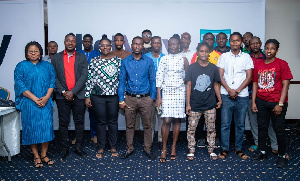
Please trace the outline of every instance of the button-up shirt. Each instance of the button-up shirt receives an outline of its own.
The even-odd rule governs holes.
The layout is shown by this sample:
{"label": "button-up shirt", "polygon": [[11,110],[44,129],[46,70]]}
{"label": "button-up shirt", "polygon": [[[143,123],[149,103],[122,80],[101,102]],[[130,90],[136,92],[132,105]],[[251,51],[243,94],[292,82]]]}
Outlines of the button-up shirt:
{"label": "button-up shirt", "polygon": [[155,71],[154,64],[152,59],[144,55],[138,60],[135,59],[132,54],[127,57],[121,62],[120,74],[118,91],[119,101],[124,101],[125,89],[126,87],[126,91],[132,94],[145,94],[150,93],[151,100],[155,100],[156,96],[156,86]]}

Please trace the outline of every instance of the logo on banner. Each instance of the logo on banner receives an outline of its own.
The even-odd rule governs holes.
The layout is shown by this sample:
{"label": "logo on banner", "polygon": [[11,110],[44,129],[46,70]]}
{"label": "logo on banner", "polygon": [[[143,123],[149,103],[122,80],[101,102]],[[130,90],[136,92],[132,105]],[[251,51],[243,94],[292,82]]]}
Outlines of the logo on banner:
{"label": "logo on banner", "polygon": [[218,30],[214,29],[200,29],[200,42],[204,41],[203,40],[203,37],[205,34],[210,32],[211,33],[215,36],[215,42],[214,47],[218,46],[217,45],[216,40],[216,36],[220,33],[222,32],[226,34],[228,39],[227,43],[226,44],[227,46],[231,46],[229,44],[229,38],[231,33],[231,29],[222,29]]}
{"label": "logo on banner", "polygon": [[12,35],[4,35],[2,41],[0,49],[0,67],[4,59],[6,52],[8,48],[8,46],[10,42]]}

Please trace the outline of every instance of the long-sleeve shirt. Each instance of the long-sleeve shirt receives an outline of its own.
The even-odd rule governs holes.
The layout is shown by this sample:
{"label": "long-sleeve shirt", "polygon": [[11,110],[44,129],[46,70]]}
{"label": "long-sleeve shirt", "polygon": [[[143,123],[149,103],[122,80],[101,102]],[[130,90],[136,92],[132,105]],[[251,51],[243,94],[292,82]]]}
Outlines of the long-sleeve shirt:
{"label": "long-sleeve shirt", "polygon": [[135,59],[132,54],[122,60],[120,71],[119,84],[118,91],[119,101],[124,101],[125,89],[126,88],[127,93],[136,94],[145,94],[150,93],[151,100],[155,100],[156,96],[156,86],[155,71],[154,64],[152,59],[144,55],[138,60]]}

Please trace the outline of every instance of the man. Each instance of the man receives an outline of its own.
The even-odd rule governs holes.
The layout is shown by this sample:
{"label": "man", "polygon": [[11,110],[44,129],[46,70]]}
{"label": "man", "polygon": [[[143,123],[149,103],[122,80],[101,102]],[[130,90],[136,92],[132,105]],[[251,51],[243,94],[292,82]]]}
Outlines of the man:
{"label": "man", "polygon": [[[160,59],[166,54],[161,53],[162,42],[161,41],[161,37],[157,36],[153,36],[151,39],[151,47],[152,51],[146,54],[145,55],[151,58],[153,61],[155,69],[155,74],[156,74],[160,61]],[[152,114],[151,118],[152,134],[152,141],[153,139],[155,130],[156,120],[156,116],[158,120],[158,141],[159,145],[162,145],[162,138],[161,129],[163,122],[163,121],[158,113],[157,109],[155,109],[154,103],[153,106]]]}
{"label": "man", "polygon": [[[93,41],[93,37],[89,34],[87,34],[83,36],[83,44],[84,50],[79,50],[78,52],[85,54],[85,55],[87,58],[88,64],[90,63],[91,59],[97,57],[101,55],[101,53],[92,49]],[[88,108],[89,114],[90,123],[90,127],[91,135],[90,133],[91,139],[95,144],[97,143],[96,130],[97,126],[96,125],[96,119],[94,114],[91,108]],[[75,144],[76,140],[74,140],[73,139],[72,144]]]}
{"label": "man", "polygon": [[242,51],[245,53],[250,53],[251,49],[250,44],[250,40],[253,36],[254,35],[250,32],[246,32],[243,36],[243,40],[244,46]]}
{"label": "man", "polygon": [[142,38],[144,42],[144,47],[142,51],[142,54],[145,54],[151,52],[151,46],[150,42],[152,37],[152,32],[149,30],[147,29],[143,31],[142,34]]}
{"label": "man", "polygon": [[[251,108],[251,103],[252,85],[252,81],[249,85],[249,89],[250,99],[248,107],[249,125],[250,123],[251,132],[253,136],[255,144],[250,147],[249,150],[253,152],[258,150],[258,128],[257,117],[257,113],[252,111]],[[256,62],[260,61],[264,61],[265,57],[265,55],[261,49],[262,43],[259,37],[253,36],[250,40],[250,46],[251,48],[250,55],[253,61],[254,66]],[[268,128],[268,135],[270,139],[273,154],[277,154],[278,152],[278,147],[277,140],[275,132],[273,128],[272,121],[270,121],[270,124]]]}
{"label": "man", "polygon": [[194,52],[192,52],[189,48],[191,41],[191,35],[189,33],[185,32],[182,34],[181,35],[181,40],[180,38],[182,49],[181,55],[184,57],[186,57],[190,65],[191,63],[191,62]]}
{"label": "man", "polygon": [[124,59],[131,54],[131,53],[123,49],[123,47],[124,43],[125,43],[123,34],[119,33],[118,33],[114,36],[114,40],[113,42],[115,46],[115,51],[114,49],[111,53],[116,56],[122,59],[122,60]]}
{"label": "man", "polygon": [[152,139],[151,118],[153,103],[156,97],[155,70],[153,60],[141,53],[143,48],[144,41],[140,36],[133,38],[131,46],[132,50],[132,54],[123,60],[121,65],[120,72],[118,95],[119,95],[119,105],[121,109],[125,110],[126,126],[126,134],[127,148],[126,152],[121,155],[120,158],[124,159],[128,157],[132,154],[134,150],[133,143],[136,112],[139,111],[141,115],[143,123],[144,133],[144,152],[148,158],[155,159],[155,156],[151,149],[152,147]]}
{"label": "man", "polygon": [[221,53],[222,54],[230,51],[230,47],[226,46],[228,39],[226,34],[222,32],[221,32],[216,36],[216,40],[217,46],[213,49],[216,51]]}
{"label": "man", "polygon": [[47,48],[49,55],[44,56],[43,60],[50,62],[51,62],[51,60],[54,54],[55,55],[57,53],[58,49],[58,44],[54,41],[50,41],[47,46]]}
{"label": "man", "polygon": [[84,130],[85,101],[85,90],[84,90],[88,72],[88,64],[86,56],[82,54],[75,51],[76,43],[76,36],[72,33],[70,33],[65,36],[64,43],[66,49],[61,52],[54,55],[51,62],[52,63],[56,73],[56,101],[58,110],[59,120],[59,129],[61,148],[62,150],[60,160],[62,162],[64,162],[69,154],[68,135],[68,128],[70,121],[70,115],[72,110],[73,115],[73,119],[75,124],[75,133],[76,137],[75,152],[78,155],[83,157],[87,155],[82,149],[82,145]]}
{"label": "man", "polygon": [[230,43],[231,51],[226,53],[222,54],[217,64],[219,70],[221,81],[221,95],[223,103],[221,110],[221,124],[222,146],[223,151],[219,154],[219,158],[225,159],[228,154],[229,147],[230,127],[232,120],[232,114],[234,110],[235,134],[235,153],[242,159],[248,159],[247,155],[243,153],[242,148],[246,114],[249,101],[248,85],[251,81],[252,76],[253,62],[249,54],[243,53],[240,48],[242,44],[242,35],[237,32],[233,32],[230,37]]}

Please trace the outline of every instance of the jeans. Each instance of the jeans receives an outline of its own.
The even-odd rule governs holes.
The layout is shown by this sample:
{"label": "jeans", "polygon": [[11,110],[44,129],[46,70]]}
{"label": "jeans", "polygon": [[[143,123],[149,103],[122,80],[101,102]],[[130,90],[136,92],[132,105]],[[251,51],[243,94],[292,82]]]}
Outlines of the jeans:
{"label": "jeans", "polygon": [[286,149],[286,144],[285,123],[285,117],[288,105],[288,103],[284,103],[283,110],[282,108],[282,113],[278,116],[275,115],[273,111],[274,107],[279,103],[275,102],[268,102],[263,100],[259,98],[256,98],[256,104],[258,111],[257,115],[258,129],[258,141],[259,149],[262,151],[267,151],[267,146],[266,141],[268,134],[268,129],[270,121],[270,117],[273,124],[273,127],[275,131],[278,145],[278,151],[279,155],[285,155]]}
{"label": "jeans", "polygon": [[75,123],[75,131],[76,141],[75,148],[79,148],[79,150],[82,146],[83,137],[84,133],[84,124],[85,110],[86,108],[84,99],[78,99],[75,95],[73,101],[68,101],[65,99],[57,99],[56,101],[58,110],[59,122],[59,129],[60,141],[62,148],[62,150],[67,150],[69,146],[68,143],[68,127],[70,122],[70,118],[71,112],[72,111],[74,123]]}
{"label": "jeans", "polygon": [[221,112],[221,125],[222,145],[222,149],[225,150],[229,150],[230,141],[230,130],[232,119],[233,113],[234,111],[235,132],[235,150],[242,150],[243,137],[244,133],[245,123],[245,119],[247,111],[249,101],[249,97],[238,97],[234,99],[230,99],[229,95],[223,95],[224,94],[221,95],[223,104],[222,103]]}
{"label": "jeans", "polygon": [[119,112],[118,96],[116,95],[109,96],[103,95],[97,96],[99,95],[91,95],[91,101],[93,110],[96,118],[97,128],[97,139],[98,149],[105,149],[106,137],[106,127],[108,127],[108,138],[111,148],[116,148],[117,141],[118,135],[118,110]]}

